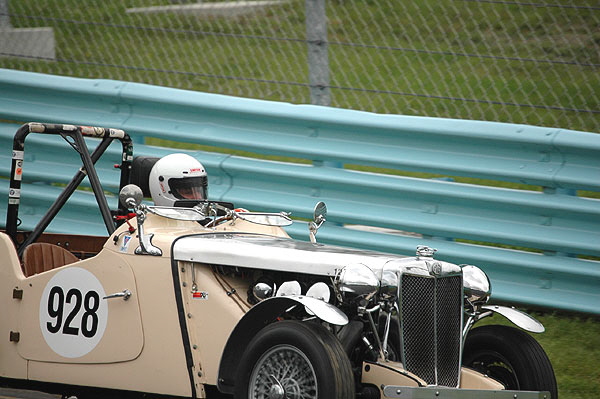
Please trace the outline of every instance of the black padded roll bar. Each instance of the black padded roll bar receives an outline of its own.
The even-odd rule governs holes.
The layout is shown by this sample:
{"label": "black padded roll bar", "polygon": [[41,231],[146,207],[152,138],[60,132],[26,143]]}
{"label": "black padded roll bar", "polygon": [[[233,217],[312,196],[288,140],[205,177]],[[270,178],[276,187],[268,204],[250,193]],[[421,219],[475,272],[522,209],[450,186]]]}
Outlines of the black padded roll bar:
{"label": "black padded roll bar", "polygon": [[[121,168],[120,188],[128,184],[133,154],[133,148],[131,139],[123,130],[98,127],[77,126],[64,124],[49,124],[32,122],[23,125],[17,130],[13,142],[13,149],[9,191],[9,202],[7,210],[6,231],[14,243],[18,246],[16,238],[24,155],[24,141],[29,133],[57,134],[64,138],[71,147],[80,155],[83,165],[77,172],[71,181],[64,189],[32,232],[18,248],[19,257],[21,256],[24,248],[32,242],[36,241],[87,175],[91,185],[108,233],[112,234],[116,228],[97,174],[94,165],[107,149],[114,139],[120,140],[122,144],[122,153],[121,164],[117,167]],[[91,137],[103,139],[90,156],[84,137]],[[120,203],[119,207],[126,211]]]}

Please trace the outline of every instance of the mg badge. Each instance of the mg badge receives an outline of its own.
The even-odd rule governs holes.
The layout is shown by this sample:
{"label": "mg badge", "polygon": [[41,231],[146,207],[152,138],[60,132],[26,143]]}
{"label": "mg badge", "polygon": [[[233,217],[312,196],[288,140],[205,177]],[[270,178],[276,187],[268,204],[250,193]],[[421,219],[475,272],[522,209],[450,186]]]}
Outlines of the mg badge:
{"label": "mg badge", "polygon": [[440,262],[436,262],[432,263],[427,262],[429,269],[430,274],[436,276],[438,276],[442,274],[442,265]]}

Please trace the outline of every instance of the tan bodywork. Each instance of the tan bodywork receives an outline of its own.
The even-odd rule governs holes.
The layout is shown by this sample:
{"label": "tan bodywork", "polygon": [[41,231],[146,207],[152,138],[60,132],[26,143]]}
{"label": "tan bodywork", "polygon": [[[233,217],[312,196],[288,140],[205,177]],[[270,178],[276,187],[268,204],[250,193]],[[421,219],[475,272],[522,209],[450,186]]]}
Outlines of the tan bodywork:
{"label": "tan bodywork", "polygon": [[[107,241],[101,251],[94,257],[28,277],[24,275],[14,247],[8,236],[0,232],[0,253],[5,254],[0,270],[0,293],[11,298],[0,307],[0,376],[15,379],[148,392],[180,396],[192,396],[191,380],[195,384],[196,397],[205,397],[204,384],[216,385],[220,360],[229,335],[241,318],[252,306],[245,301],[249,282],[215,273],[210,266],[201,263],[181,262],[175,266],[180,290],[175,287],[170,249],[173,242],[179,236],[218,231],[249,231],[262,234],[288,237],[282,228],[252,224],[241,220],[222,223],[214,229],[205,228],[196,222],[178,221],[149,214],[144,225],[146,234],[154,234],[152,244],[162,250],[162,256],[137,255],[133,252],[139,245],[136,235],[128,233],[126,225],[121,226]],[[60,307],[57,301],[43,297],[58,274],[74,267],[89,272],[99,281],[106,296],[128,290],[131,294],[126,301],[123,297],[99,300],[107,304],[107,321],[99,341],[90,351],[80,356],[64,357],[47,343],[42,330],[51,326],[57,319],[46,322],[41,315],[46,311],[53,313]],[[399,371],[399,364],[383,366],[371,363],[368,372],[363,372],[363,382],[375,385],[415,385],[418,378]],[[499,389],[497,385],[478,373],[463,371],[463,388],[482,389]],[[88,309],[96,307],[96,302],[85,297],[80,312],[88,312],[88,320],[97,316]],[[74,312],[68,296],[63,297],[65,315],[71,312],[79,317],[82,313]],[[183,317],[178,312],[177,300],[183,304]],[[189,343],[190,360],[186,355],[186,339]],[[182,325],[186,327],[187,339],[182,336]]]}
{"label": "tan bodywork", "polygon": [[[401,363],[381,360],[377,362],[363,362],[362,378],[361,382],[364,384],[370,384],[379,388],[382,399],[388,397],[384,393],[383,387],[388,386],[417,387],[422,387],[427,385],[425,381],[413,374],[404,370]],[[503,385],[493,379],[467,368],[462,368],[460,379],[461,383],[460,388],[465,389],[492,390],[504,390]]]}
{"label": "tan bodywork", "polygon": [[[191,391],[174,291],[170,254],[171,243],[179,236],[215,231],[193,222],[183,222],[149,215],[144,225],[147,232],[155,234],[152,244],[162,249],[162,256],[134,255],[139,243],[135,235],[127,235],[125,224],[112,235],[119,236],[118,242],[108,239],[101,252],[92,258],[28,277],[24,276],[14,247],[8,236],[0,232],[0,252],[6,254],[0,272],[0,293],[11,295],[15,291],[23,291],[19,298],[14,298],[0,308],[1,331],[0,338],[0,377],[118,389],[184,396],[191,396]],[[74,267],[88,270],[99,279],[107,295],[128,289],[132,296],[126,301],[119,298],[108,299],[108,322],[102,338],[92,351],[80,357],[67,358],[53,351],[42,335],[39,317],[42,292],[53,276],[65,269]],[[210,268],[200,264],[184,263],[178,267],[192,350],[197,396],[204,397],[202,384],[216,384],[219,361],[230,332],[249,307],[239,295],[227,295],[227,291],[235,287],[239,293],[248,289],[237,281],[229,281],[211,272]],[[192,270],[193,265],[199,290],[208,293],[208,299],[194,300],[191,292]],[[215,230],[222,231],[248,230],[248,223],[238,219],[233,228],[229,222],[218,226]],[[280,228],[251,225],[252,230],[274,235],[287,236]],[[129,237],[129,244],[124,248],[125,237]]]}

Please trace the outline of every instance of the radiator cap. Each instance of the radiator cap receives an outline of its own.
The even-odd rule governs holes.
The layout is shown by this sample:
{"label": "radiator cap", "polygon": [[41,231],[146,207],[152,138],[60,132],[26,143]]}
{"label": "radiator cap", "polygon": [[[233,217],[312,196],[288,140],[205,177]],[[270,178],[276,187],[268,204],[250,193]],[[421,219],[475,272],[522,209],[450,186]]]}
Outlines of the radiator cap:
{"label": "radiator cap", "polygon": [[419,257],[425,257],[432,258],[433,256],[437,251],[437,249],[422,245],[418,245],[417,248],[416,255]]}

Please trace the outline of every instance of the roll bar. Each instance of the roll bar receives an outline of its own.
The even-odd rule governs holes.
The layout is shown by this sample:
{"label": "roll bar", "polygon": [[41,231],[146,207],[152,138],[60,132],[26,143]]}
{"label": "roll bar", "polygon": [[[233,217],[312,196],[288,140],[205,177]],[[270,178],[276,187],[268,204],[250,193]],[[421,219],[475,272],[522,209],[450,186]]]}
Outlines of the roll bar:
{"label": "roll bar", "polygon": [[[19,128],[14,136],[9,190],[9,201],[7,209],[6,228],[7,233],[18,248],[19,257],[27,245],[37,240],[56,215],[75,191],[87,174],[108,233],[112,234],[116,228],[104,193],[95,169],[94,165],[107,149],[114,139],[121,140],[122,150],[121,164],[115,166],[121,169],[120,188],[129,183],[130,174],[133,157],[133,147],[131,138],[123,130],[99,127],[79,126],[64,124],[52,124],[32,122],[23,125]],[[77,172],[33,230],[20,246],[17,242],[18,215],[21,193],[21,185],[23,170],[25,139],[30,133],[53,134],[59,135],[80,155],[83,166]],[[102,139],[91,155],[83,137],[93,137]],[[127,213],[127,210],[119,203],[119,209]]]}

